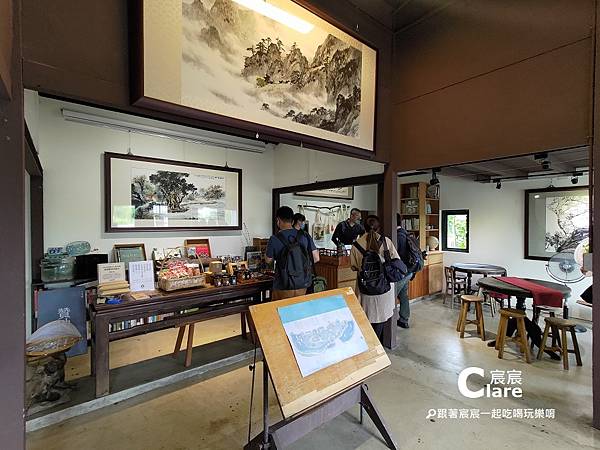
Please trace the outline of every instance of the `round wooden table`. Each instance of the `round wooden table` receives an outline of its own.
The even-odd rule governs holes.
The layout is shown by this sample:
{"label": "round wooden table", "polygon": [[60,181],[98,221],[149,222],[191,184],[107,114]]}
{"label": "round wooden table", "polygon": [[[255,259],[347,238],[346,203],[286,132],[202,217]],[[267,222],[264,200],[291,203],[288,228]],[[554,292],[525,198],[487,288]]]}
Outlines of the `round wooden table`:
{"label": "round wooden table", "polygon": [[482,263],[457,263],[450,265],[454,272],[459,272],[467,274],[467,290],[470,291],[466,293],[471,293],[471,282],[473,274],[482,275],[485,277],[496,275],[501,276],[506,276],[507,272],[506,268],[500,266]]}
{"label": "round wooden table", "polygon": [[[534,297],[533,296],[532,292],[528,290],[499,280],[493,277],[485,277],[478,280],[478,284],[482,289],[507,295],[516,297],[517,301],[516,306],[517,309],[525,310],[525,299]],[[523,278],[525,280],[533,282],[542,286],[557,290],[562,293],[564,299],[570,298],[571,290],[568,286],[558,283],[535,279]],[[563,308],[563,317],[568,319],[568,310],[567,303],[564,301]],[[534,317],[535,315],[535,309],[536,305],[534,305]]]}

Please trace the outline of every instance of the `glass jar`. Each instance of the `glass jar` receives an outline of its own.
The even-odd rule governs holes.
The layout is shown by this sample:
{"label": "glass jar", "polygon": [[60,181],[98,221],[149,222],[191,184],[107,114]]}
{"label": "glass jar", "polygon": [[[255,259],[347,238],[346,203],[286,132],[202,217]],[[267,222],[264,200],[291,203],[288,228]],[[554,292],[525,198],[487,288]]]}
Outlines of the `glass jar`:
{"label": "glass jar", "polygon": [[65,253],[57,255],[46,255],[41,261],[41,278],[43,282],[67,281],[72,280],[74,276],[75,259],[76,258]]}

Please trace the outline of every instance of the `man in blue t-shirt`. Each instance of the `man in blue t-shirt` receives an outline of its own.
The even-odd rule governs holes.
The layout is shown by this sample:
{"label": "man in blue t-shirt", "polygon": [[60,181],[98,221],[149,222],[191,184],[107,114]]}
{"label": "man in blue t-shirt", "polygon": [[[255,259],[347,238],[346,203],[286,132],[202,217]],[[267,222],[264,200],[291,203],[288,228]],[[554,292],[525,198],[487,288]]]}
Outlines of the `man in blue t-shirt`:
{"label": "man in blue t-shirt", "polygon": [[[294,213],[292,209],[286,206],[278,208],[276,215],[277,226],[280,231],[269,239],[266,251],[266,262],[274,260],[277,264],[285,248],[284,244],[280,238],[292,243],[297,239],[299,244],[305,248],[315,263],[319,261],[319,254],[312,238],[305,232],[295,229],[292,225]],[[283,288],[282,283],[278,276],[278,271],[276,268],[274,282],[272,299],[276,300],[303,295],[306,293],[306,287],[292,290]]]}

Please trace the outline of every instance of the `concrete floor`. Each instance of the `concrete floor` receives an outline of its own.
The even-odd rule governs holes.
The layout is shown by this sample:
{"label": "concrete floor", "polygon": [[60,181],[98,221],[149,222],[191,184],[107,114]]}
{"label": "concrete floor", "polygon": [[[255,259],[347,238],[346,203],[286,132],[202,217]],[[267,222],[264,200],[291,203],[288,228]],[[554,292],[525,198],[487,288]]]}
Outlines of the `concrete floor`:
{"label": "concrete floor", "polygon": [[[458,311],[435,300],[413,304],[410,330],[399,330],[399,347],[389,354],[392,366],[369,381],[370,392],[402,449],[436,449],[443,448],[478,449],[547,449],[600,448],[600,432],[590,428],[592,414],[591,373],[591,332],[578,334],[584,366],[576,367],[572,356],[570,371],[563,371],[561,363],[545,358],[530,365],[517,356],[514,343],[502,360],[477,337],[466,334],[462,341],[454,330]],[[244,446],[247,434],[251,374],[246,367],[161,396],[153,393],[28,434],[28,450],[56,450],[108,449],[114,450],[235,449]],[[294,444],[294,449],[386,449],[376,430],[367,418],[363,427],[357,423],[358,408],[354,408]],[[490,370],[522,370],[523,399],[467,399],[458,392],[457,381],[459,372],[470,365],[485,368],[487,384]],[[493,419],[489,416],[478,419],[425,419],[430,408],[476,408],[486,412],[498,408],[556,408],[556,419]],[[169,331],[142,337],[146,357],[151,357],[154,350],[169,351],[174,338]],[[212,321],[211,326],[220,337],[238,330],[237,317]],[[261,385],[259,364],[253,416],[253,435],[260,430]],[[486,311],[485,316],[489,339],[493,338],[497,323]],[[280,420],[280,415],[273,396],[271,396],[271,421]],[[121,363],[126,363],[129,355],[127,341],[123,342]],[[84,358],[72,372],[85,373]],[[477,389],[477,383],[472,380],[470,387]],[[205,332],[198,339],[208,338],[209,334]]]}

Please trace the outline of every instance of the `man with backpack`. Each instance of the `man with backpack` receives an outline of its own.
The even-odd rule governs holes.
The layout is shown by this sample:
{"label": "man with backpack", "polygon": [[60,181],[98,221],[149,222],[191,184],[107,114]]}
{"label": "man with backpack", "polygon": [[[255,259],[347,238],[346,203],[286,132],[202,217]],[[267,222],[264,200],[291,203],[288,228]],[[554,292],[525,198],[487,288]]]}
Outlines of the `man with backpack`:
{"label": "man with backpack", "polygon": [[284,206],[278,209],[276,213],[276,220],[279,231],[269,239],[266,251],[266,262],[275,261],[275,275],[273,286],[272,300],[276,300],[300,296],[306,294],[307,288],[312,285],[313,277],[312,264],[319,261],[319,254],[312,239],[307,233],[296,229],[292,226],[294,213],[291,208]]}
{"label": "man with backpack", "polygon": [[407,267],[407,276],[402,280],[395,284],[396,296],[399,302],[399,317],[397,324],[399,327],[409,329],[410,307],[408,295],[409,282],[414,278],[415,274],[423,268],[424,262],[424,256],[414,236],[408,233],[401,225],[401,219],[400,214],[397,214],[397,244],[398,254]]}

